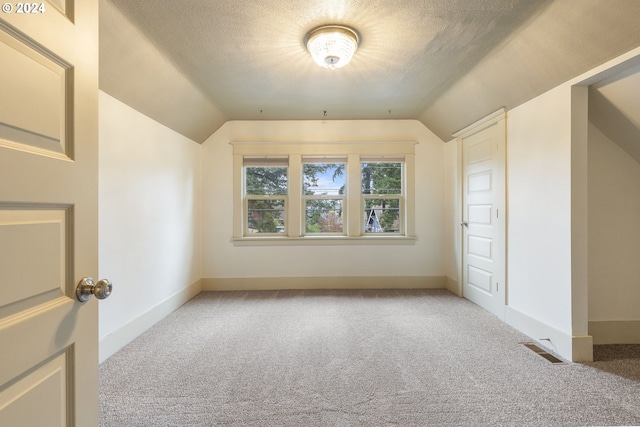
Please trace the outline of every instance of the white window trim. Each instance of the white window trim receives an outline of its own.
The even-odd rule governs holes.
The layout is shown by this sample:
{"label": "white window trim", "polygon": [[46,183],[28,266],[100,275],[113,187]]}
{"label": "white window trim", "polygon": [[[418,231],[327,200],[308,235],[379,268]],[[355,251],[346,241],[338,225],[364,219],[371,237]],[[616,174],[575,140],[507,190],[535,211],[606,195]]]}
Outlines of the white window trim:
{"label": "white window trim", "polygon": [[[232,241],[238,245],[279,245],[358,244],[411,244],[416,240],[415,231],[415,146],[418,142],[362,142],[340,143],[286,143],[246,142],[230,142],[233,147],[233,232]],[[287,223],[284,235],[275,235],[245,236],[244,218],[246,210],[243,192],[244,169],[243,169],[244,156],[289,156],[289,185],[286,212]],[[305,235],[304,200],[302,193],[302,175],[302,156],[347,157],[346,180],[346,199],[343,207],[347,214],[345,222],[345,233],[341,235],[322,233]],[[386,235],[379,233],[364,233],[364,218],[361,218],[361,208],[364,204],[361,187],[361,158],[370,160],[373,156],[380,160],[404,158],[404,192],[401,202],[402,228],[401,233]]]}
{"label": "white window trim", "polygon": [[[307,195],[301,194],[301,208],[303,213],[302,224],[302,235],[306,237],[344,236],[347,234],[347,226],[344,222],[348,217],[347,194],[327,195]],[[306,202],[310,200],[342,200],[343,224],[343,232],[326,233],[310,233],[306,231]],[[328,155],[324,156],[310,156],[302,155],[302,164],[330,164],[347,164],[347,156],[332,156]],[[345,172],[345,186],[348,186],[348,177],[346,169]],[[301,179],[304,180],[303,174],[301,174]]]}
{"label": "white window trim", "polygon": [[[407,167],[405,163],[405,156],[360,156],[360,168],[362,168],[362,163],[372,163],[376,162],[387,163],[402,163],[402,187],[399,194],[363,194],[362,189],[362,183],[360,183],[360,189],[361,199],[360,208],[362,213],[365,204],[365,200],[372,199],[399,200],[399,233],[393,233],[390,235],[405,236],[405,226],[406,222],[405,211],[405,203],[408,197],[406,197],[407,185]],[[375,235],[380,233],[366,232],[366,225],[363,220],[361,233],[366,236]]]}
{"label": "white window trim", "polygon": [[[288,222],[287,218],[289,209],[288,211],[289,171],[289,160],[287,156],[243,156],[242,188],[243,198],[243,235],[247,237],[256,235],[263,236],[279,236],[286,235]],[[284,209],[284,233],[262,233],[258,234],[249,232],[248,223],[245,213],[249,211],[248,206],[250,200],[283,200]],[[287,193],[283,194],[263,195],[249,195],[245,194],[245,188],[246,184],[244,180],[245,175],[244,168],[249,167],[256,167],[258,166],[268,167],[271,166],[287,168]]]}

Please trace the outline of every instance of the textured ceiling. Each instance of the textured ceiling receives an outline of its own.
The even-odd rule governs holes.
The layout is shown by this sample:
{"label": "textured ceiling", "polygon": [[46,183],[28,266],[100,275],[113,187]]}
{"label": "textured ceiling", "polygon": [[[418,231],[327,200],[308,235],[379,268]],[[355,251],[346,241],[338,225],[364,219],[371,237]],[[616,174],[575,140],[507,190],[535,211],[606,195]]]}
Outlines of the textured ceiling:
{"label": "textured ceiling", "polygon": [[604,134],[623,149],[640,164],[640,64],[616,75],[591,85],[589,95],[589,120]]}
{"label": "textured ceiling", "polygon": [[[640,1],[628,0],[254,0],[101,0],[101,89],[199,142],[227,120],[285,120],[326,118],[331,119],[419,119],[446,142],[452,133],[502,106],[512,108],[569,79],[640,44]],[[354,27],[361,35],[361,44],[352,62],[340,70],[327,70],[313,63],[302,41],[309,29],[325,24],[339,24]]]}

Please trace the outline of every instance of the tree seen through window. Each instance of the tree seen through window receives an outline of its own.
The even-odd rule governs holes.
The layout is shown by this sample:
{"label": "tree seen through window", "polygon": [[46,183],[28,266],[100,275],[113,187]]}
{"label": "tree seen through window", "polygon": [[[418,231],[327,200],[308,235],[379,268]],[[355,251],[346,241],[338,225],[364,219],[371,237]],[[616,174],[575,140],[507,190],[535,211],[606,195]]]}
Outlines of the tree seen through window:
{"label": "tree seen through window", "polygon": [[362,231],[366,233],[399,233],[403,229],[401,225],[403,196],[403,162],[361,161],[361,195],[348,195],[346,191],[347,185],[346,156],[343,161],[316,162],[311,159],[302,159],[302,176],[290,177],[286,159],[264,164],[246,163],[244,168],[245,218],[245,232],[249,234],[277,234],[286,232],[288,195],[290,179],[300,179],[302,186],[302,198],[297,200],[301,203],[302,234],[345,234],[347,197],[361,197],[360,212],[353,212],[354,215],[360,215],[364,224]]}
{"label": "tree seen through window", "polygon": [[285,229],[285,199],[288,189],[288,178],[287,167],[279,166],[246,166],[245,171],[245,193],[247,197],[247,233],[283,233]]}
{"label": "tree seen through window", "polygon": [[337,233],[342,234],[344,230],[343,225],[345,178],[344,163],[304,163],[303,168],[303,197],[305,205],[305,233]]}
{"label": "tree seen through window", "polygon": [[362,174],[362,193],[364,197],[364,211],[365,233],[400,232],[400,200],[402,193],[402,163],[398,162],[389,163],[377,162],[362,162],[361,166]]}

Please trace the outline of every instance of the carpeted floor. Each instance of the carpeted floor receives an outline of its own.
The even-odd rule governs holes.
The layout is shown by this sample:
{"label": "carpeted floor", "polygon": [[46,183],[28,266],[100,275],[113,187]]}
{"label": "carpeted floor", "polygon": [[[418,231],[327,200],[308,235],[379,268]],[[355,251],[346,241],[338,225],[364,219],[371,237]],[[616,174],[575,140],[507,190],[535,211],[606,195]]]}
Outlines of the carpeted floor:
{"label": "carpeted floor", "polygon": [[531,340],[472,303],[443,290],[377,290],[327,291],[285,291],[202,293],[103,363],[100,368],[100,425],[105,427],[168,426],[603,426],[640,425],[640,352],[636,346],[596,349],[596,363],[553,365],[519,343]]}

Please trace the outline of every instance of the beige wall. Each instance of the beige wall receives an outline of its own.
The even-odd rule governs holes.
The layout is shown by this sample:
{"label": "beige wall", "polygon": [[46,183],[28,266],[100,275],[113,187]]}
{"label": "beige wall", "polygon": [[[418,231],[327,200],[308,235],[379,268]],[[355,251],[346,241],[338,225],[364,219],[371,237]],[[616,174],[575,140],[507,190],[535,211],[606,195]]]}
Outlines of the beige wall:
{"label": "beige wall", "polygon": [[571,333],[571,118],[570,87],[566,85],[551,91],[509,112],[507,141],[508,193],[508,304],[510,308],[569,334]]}
{"label": "beige wall", "polygon": [[[589,322],[628,321],[640,321],[640,228],[638,222],[640,215],[640,164],[614,142],[592,125],[589,129]],[[607,338],[594,336],[594,340]]]}
{"label": "beige wall", "polygon": [[[612,177],[602,178],[600,182],[592,182],[603,162],[608,162],[608,168],[616,169],[610,153],[594,162],[594,156],[605,148],[604,144],[591,151],[599,138],[588,123],[588,85],[598,82],[637,64],[640,49],[636,49],[571,80],[508,112],[507,136],[508,200],[508,291],[507,322],[569,359],[576,361],[590,360],[592,353],[592,319],[607,306],[610,315],[617,310],[617,303],[624,298],[637,298],[637,286],[630,284],[615,285],[620,295],[605,298],[603,303],[598,302],[605,290],[591,291],[606,259],[596,246],[602,243],[597,236],[598,219],[591,216],[603,215],[601,204],[594,206],[596,194],[604,192],[602,185],[610,186]],[[615,213],[622,218],[639,209],[635,205]],[[611,247],[618,237],[608,235],[606,246]],[[625,196],[615,190],[608,197],[618,197],[618,203]],[[633,172],[627,171],[628,186],[633,186]],[[633,274],[628,266],[623,274],[628,280]],[[632,317],[631,311],[623,305],[619,308]],[[631,323],[637,331],[640,323]]]}
{"label": "beige wall", "polygon": [[[572,144],[572,86],[566,83],[508,112],[507,126],[507,293],[506,322],[570,360],[573,352],[572,297]],[[447,169],[445,177],[447,219],[446,268],[451,290],[460,289],[461,251],[459,223],[461,217],[460,152],[456,140],[446,143],[445,156]]]}
{"label": "beige wall", "polygon": [[199,214],[200,182],[199,156],[202,146],[143,115],[103,92],[100,92],[99,111],[99,265],[100,277],[110,278],[114,286],[112,295],[100,303],[99,318],[102,359],[140,333],[199,289],[189,287],[201,278]]}
{"label": "beige wall", "polygon": [[[160,306],[171,308],[199,289],[198,279],[329,277],[448,277],[451,289],[456,290],[460,265],[458,149],[454,142],[445,144],[418,121],[228,121],[201,146],[163,126],[105,94],[100,93],[100,276],[112,278],[116,289],[110,299],[102,302],[100,314],[101,340],[106,341],[136,321],[143,328],[162,316],[148,315]],[[507,126],[508,282],[507,322],[570,359],[576,353],[576,339],[585,338],[586,321],[615,320],[640,321],[636,308],[640,292],[637,285],[637,238],[633,231],[640,202],[633,191],[611,191],[611,187],[637,189],[638,170],[597,129],[589,128],[589,164],[586,160],[586,132],[575,118],[585,116],[580,86],[595,82],[640,56],[639,48],[554,89],[508,112]],[[237,246],[231,241],[233,226],[233,166],[231,141],[321,143],[376,141],[416,141],[416,244],[403,245]],[[612,233],[600,235],[600,225],[611,227]],[[581,256],[588,242],[588,266]],[[592,185],[576,181],[584,174]],[[613,203],[620,206],[614,211],[604,207]],[[590,348],[587,338],[581,350]],[[587,307],[587,267],[589,291]],[[613,228],[611,215],[617,218]]]}
{"label": "beige wall", "polygon": [[[444,206],[444,143],[416,120],[403,121],[387,120],[382,121],[298,121],[228,122],[203,144],[203,237],[204,241],[203,258],[204,278],[222,279],[235,278],[285,277],[408,276],[445,277],[445,255],[443,249],[446,241]],[[297,246],[237,246],[231,241],[233,226],[233,162],[231,141],[272,142],[300,142],[304,143],[382,141],[418,141],[415,149],[416,179],[415,227],[417,238],[414,244],[392,245],[367,244],[363,245]]]}

